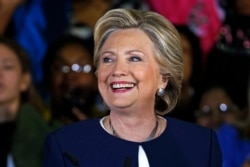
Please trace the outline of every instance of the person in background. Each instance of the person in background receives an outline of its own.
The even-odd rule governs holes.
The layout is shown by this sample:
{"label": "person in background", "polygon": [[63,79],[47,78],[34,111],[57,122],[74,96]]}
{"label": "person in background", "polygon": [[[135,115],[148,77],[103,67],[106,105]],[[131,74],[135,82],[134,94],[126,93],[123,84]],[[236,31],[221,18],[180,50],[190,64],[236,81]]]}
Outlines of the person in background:
{"label": "person in background", "polygon": [[61,37],[54,43],[49,47],[46,55],[43,61],[44,85],[44,92],[46,92],[43,96],[46,101],[44,101],[48,104],[49,112],[47,112],[47,118],[52,126],[62,125],[89,118],[104,115],[106,110],[103,106],[102,100],[98,92],[96,76],[95,77],[94,70],[95,70],[92,62],[93,46],[93,40],[84,40],[79,38],[72,35],[66,35]]}
{"label": "person in background", "polygon": [[29,96],[32,87],[32,83],[29,57],[25,51],[17,42],[7,38],[0,37],[0,133],[2,134],[0,140],[0,167],[25,167],[29,166],[36,167],[41,167],[42,151],[42,147],[45,137],[50,130],[46,122],[40,114],[37,108],[30,101],[30,99],[35,98]]}
{"label": "person in background", "polygon": [[196,98],[200,100],[197,101],[197,108],[195,111],[196,123],[203,126],[213,129],[217,131],[222,124],[225,123],[231,124],[239,117],[241,117],[242,113],[229,95],[224,88],[217,85],[203,86],[206,84],[202,84],[202,88],[197,92],[199,92]]}
{"label": "person in background", "polygon": [[98,81],[98,87],[104,101],[110,111],[109,115],[100,118],[90,119],[71,124],[53,132],[48,136],[44,145],[44,158],[43,167],[76,166],[90,166],[94,167],[105,166],[115,166],[144,167],[155,166],[159,167],[172,166],[201,167],[199,166],[221,167],[221,154],[217,139],[216,134],[213,130],[202,127],[195,124],[168,117],[161,116],[172,110],[175,106],[181,93],[181,89],[183,74],[183,64],[182,49],[178,32],[172,24],[162,16],[154,12],[129,9],[114,9],[109,11],[96,22],[94,33],[94,40],[95,44],[94,55],[94,63],[96,67],[96,73]]}
{"label": "person in background", "polygon": [[217,136],[219,141],[222,152],[223,158],[223,167],[249,167],[250,165],[250,75],[249,75],[247,92],[248,94],[248,107],[249,108],[244,111],[242,111],[242,116],[237,119],[232,123],[231,124],[225,123],[221,125],[217,132]]}
{"label": "person in background", "polygon": [[167,115],[187,121],[191,122],[195,122],[194,109],[194,99],[197,87],[199,86],[201,79],[202,70],[201,61],[202,55],[200,47],[199,38],[190,30],[188,26],[182,25],[175,25],[175,26],[179,33],[181,38],[181,42],[183,50],[184,66],[184,73],[182,87],[182,93],[175,109],[170,113]]}

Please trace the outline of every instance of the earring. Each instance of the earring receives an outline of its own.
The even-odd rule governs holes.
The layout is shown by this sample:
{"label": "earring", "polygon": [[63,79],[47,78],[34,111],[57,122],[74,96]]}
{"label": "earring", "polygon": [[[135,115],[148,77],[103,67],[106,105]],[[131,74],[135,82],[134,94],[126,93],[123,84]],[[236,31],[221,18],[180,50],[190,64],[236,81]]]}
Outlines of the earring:
{"label": "earring", "polygon": [[163,97],[165,93],[165,92],[164,88],[159,88],[157,91],[157,95],[161,97]]}

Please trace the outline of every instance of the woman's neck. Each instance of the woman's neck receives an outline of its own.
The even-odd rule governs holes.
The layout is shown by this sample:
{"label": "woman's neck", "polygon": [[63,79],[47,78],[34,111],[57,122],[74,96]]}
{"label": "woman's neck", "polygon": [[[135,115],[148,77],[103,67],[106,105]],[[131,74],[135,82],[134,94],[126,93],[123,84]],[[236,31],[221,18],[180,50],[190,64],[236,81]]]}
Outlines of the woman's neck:
{"label": "woman's neck", "polygon": [[166,122],[164,120],[166,119],[162,119],[154,114],[148,117],[143,116],[143,115],[139,117],[129,117],[121,116],[111,112],[109,116],[104,120],[104,124],[106,128],[110,134],[123,139],[136,142],[142,142],[146,141],[151,140],[159,136],[164,130],[166,126]]}

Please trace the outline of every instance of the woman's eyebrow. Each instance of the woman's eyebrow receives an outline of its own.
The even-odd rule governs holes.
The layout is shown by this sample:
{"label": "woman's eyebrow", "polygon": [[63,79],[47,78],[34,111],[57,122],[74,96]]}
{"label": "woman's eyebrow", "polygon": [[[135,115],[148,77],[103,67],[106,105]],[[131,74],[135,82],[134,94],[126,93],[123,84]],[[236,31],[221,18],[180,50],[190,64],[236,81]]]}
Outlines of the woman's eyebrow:
{"label": "woman's eyebrow", "polygon": [[109,54],[114,55],[114,52],[109,50],[107,51],[101,52],[101,55]]}

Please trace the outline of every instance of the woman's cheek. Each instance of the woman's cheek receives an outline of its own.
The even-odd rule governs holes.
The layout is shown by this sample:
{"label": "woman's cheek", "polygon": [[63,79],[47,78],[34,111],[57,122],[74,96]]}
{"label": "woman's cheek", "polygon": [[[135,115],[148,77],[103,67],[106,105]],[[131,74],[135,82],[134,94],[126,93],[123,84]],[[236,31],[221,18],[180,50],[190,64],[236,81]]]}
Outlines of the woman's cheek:
{"label": "woman's cheek", "polygon": [[110,69],[106,68],[102,68],[102,67],[98,69],[97,78],[98,76],[98,81],[102,81],[102,82],[107,80],[111,72]]}

